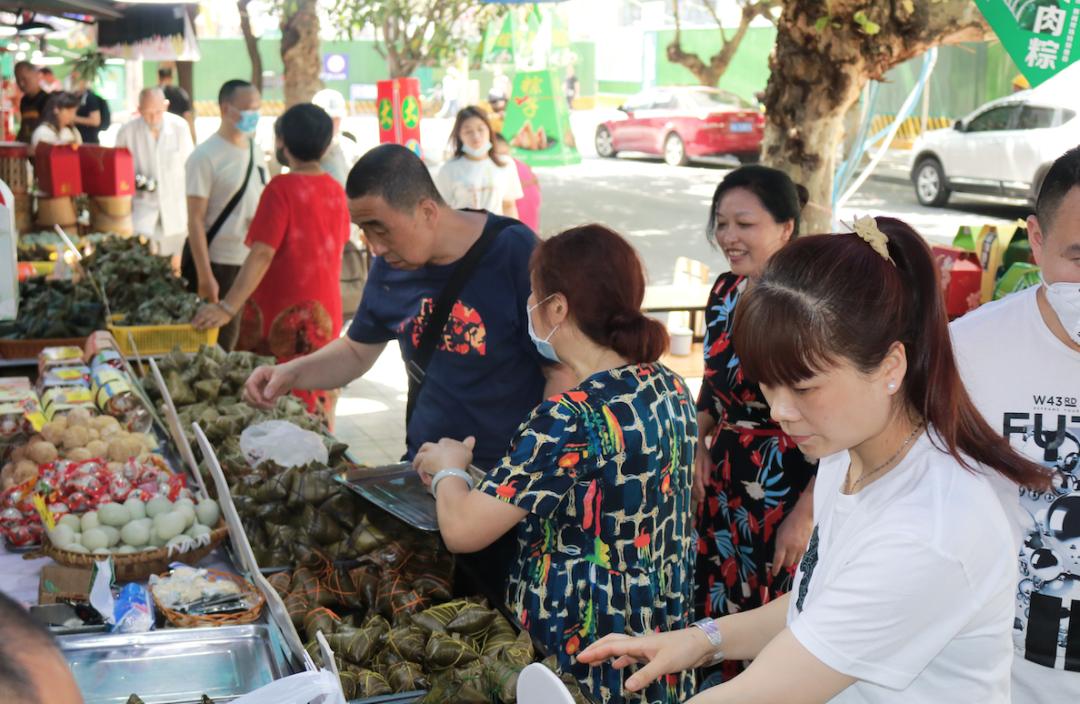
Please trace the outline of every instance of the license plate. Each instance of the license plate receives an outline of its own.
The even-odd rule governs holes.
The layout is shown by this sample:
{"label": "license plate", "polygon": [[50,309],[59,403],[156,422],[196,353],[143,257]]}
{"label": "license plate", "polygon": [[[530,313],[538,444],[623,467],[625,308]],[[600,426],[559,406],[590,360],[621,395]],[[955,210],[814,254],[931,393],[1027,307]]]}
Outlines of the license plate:
{"label": "license plate", "polygon": [[732,122],[729,127],[730,131],[734,133],[744,133],[752,131],[752,123],[748,122]]}

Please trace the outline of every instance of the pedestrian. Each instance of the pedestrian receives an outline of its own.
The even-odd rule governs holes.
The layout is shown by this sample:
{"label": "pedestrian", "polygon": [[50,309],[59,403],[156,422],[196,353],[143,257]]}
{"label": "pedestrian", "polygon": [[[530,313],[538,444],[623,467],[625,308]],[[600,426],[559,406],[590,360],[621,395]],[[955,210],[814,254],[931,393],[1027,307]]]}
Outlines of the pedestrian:
{"label": "pedestrian", "polygon": [[1080,619],[1068,615],[1080,613],[1080,418],[1080,232],[1080,148],[1074,147],[1056,160],[1043,178],[1033,215],[1027,218],[1028,237],[1035,260],[1041,267],[1042,283],[981,307],[954,322],[951,327],[959,365],[973,400],[988,423],[1001,430],[1013,446],[1054,473],[1053,489],[1045,493],[1019,491],[1005,484],[1003,498],[1018,541],[1019,571],[1014,584],[1015,614],[1012,694],[1015,704],[1046,704],[1080,699],[1080,673],[1075,665],[1075,648],[1080,639]]}
{"label": "pedestrian", "polygon": [[453,67],[449,67],[444,75],[442,82],[442,107],[436,117],[445,118],[455,118],[458,114],[462,89],[458,79],[458,73],[457,69]]}
{"label": "pedestrian", "polygon": [[[406,412],[406,458],[411,460],[424,443],[475,436],[474,463],[485,471],[501,459],[517,427],[542,399],[571,387],[566,370],[542,359],[528,333],[527,302],[531,289],[528,264],[538,239],[520,222],[488,213],[455,210],[442,199],[421,159],[403,145],[383,144],[366,153],[352,169],[346,190],[352,222],[362,229],[374,259],[359,309],[346,334],[314,353],[283,364],[257,369],[247,383],[244,397],[264,408],[292,389],[337,389],[368,372],[391,339],[397,341],[410,376],[410,398]],[[511,538],[491,552],[474,560],[492,588],[504,582],[507,556],[498,551],[514,549]]]}
{"label": "pedestrian", "polygon": [[580,83],[573,65],[567,65],[566,72],[566,77],[564,81],[564,93],[569,109],[574,110],[575,102],[580,96]]}
{"label": "pedestrian", "polygon": [[[218,303],[203,305],[192,323],[199,329],[222,327],[237,317],[242,319],[238,349],[274,356],[279,363],[286,363],[320,349],[339,337],[342,303],[339,285],[343,249],[351,231],[344,189],[319,164],[332,141],[334,130],[331,118],[321,108],[307,102],[290,107],[275,123],[277,159],[290,170],[273,178],[263,192],[245,241],[250,250],[229,292]],[[326,390],[302,391],[293,392],[305,400],[309,411],[319,413],[332,428],[334,393]]]}
{"label": "pedestrian", "polygon": [[158,68],[158,85],[162,90],[168,103],[168,111],[184,119],[188,123],[193,143],[196,139],[195,124],[193,109],[193,102],[185,89],[174,84],[173,70],[169,67]]}
{"label": "pedestrian", "polygon": [[356,139],[342,132],[342,123],[348,113],[345,100],[341,93],[333,89],[324,89],[317,92],[312,99],[312,103],[321,108],[332,118],[334,137],[321,162],[322,169],[330,174],[344,189],[349,171],[358,159]]}
{"label": "pedestrian", "polygon": [[574,370],[575,388],[541,402],[517,430],[504,457],[476,487],[460,469],[471,464],[473,441],[444,440],[422,446],[414,464],[435,495],[440,533],[449,550],[463,554],[485,548],[504,534],[517,535],[516,559],[512,561],[506,603],[536,641],[557,658],[561,674],[572,674],[596,701],[662,704],[685,700],[694,693],[692,673],[654,684],[636,697],[623,694],[622,673],[608,665],[589,667],[574,658],[584,646],[611,632],[639,635],[688,627],[691,623],[693,554],[691,531],[690,484],[696,438],[695,403],[683,380],[657,361],[669,345],[664,325],[641,314],[646,279],[639,256],[624,238],[599,224],[570,229],[542,243],[532,258],[529,324],[539,353]]}
{"label": "pedestrian", "polygon": [[81,137],[75,126],[76,111],[79,104],[79,98],[72,93],[62,91],[50,94],[44,110],[44,119],[33,132],[30,139],[31,147],[36,147],[39,143],[54,144],[81,144]]}
{"label": "pedestrian", "polygon": [[515,165],[522,190],[522,197],[516,201],[517,218],[535,232],[540,233],[541,191],[538,178],[529,166],[522,161],[512,157],[510,145],[501,134],[496,133],[494,138],[495,154],[504,161],[511,160]]}
{"label": "pedestrian", "polygon": [[458,112],[449,143],[454,155],[441,166],[436,177],[436,183],[443,198],[452,208],[481,210],[513,218],[517,217],[516,201],[524,196],[516,167],[509,161],[497,155],[492,139],[493,133],[485,113],[479,107],[469,106]]}
{"label": "pedestrian", "polygon": [[[188,210],[188,238],[182,261],[183,275],[205,301],[216,304],[227,294],[248,254],[245,240],[267,179],[265,159],[254,138],[258,124],[261,98],[257,89],[247,81],[235,79],[224,83],[217,96],[222,118],[219,129],[193,151],[186,164],[186,186]],[[219,332],[219,344],[231,352],[239,335],[239,318],[234,318]]]}
{"label": "pedestrian", "polygon": [[78,685],[64,656],[47,630],[18,603],[0,591],[0,660],[4,665],[0,670],[0,701],[11,704],[84,704]]}
{"label": "pedestrian", "polygon": [[63,86],[50,67],[46,66],[40,69],[41,85],[42,90],[48,93],[55,93],[63,90]]}
{"label": "pedestrian", "polygon": [[858,702],[873,704],[956,701],[1009,704],[1015,574],[1012,531],[993,483],[1006,481],[1029,491],[1046,492],[1050,474],[1015,451],[979,414],[961,381],[949,337],[937,263],[923,238],[901,220],[867,217],[854,222],[855,233],[804,236],[778,251],[738,305],[733,336],[746,376],[760,385],[780,426],[808,455],[820,458],[813,500],[814,530],[791,592],[765,605],[718,619],[703,619],[689,629],[632,639],[615,633],[578,656],[589,665],[617,657],[619,663],[648,662],[625,682],[635,692],[666,672],[678,672],[716,658],[753,660],[745,672],[700,697],[711,702]]}
{"label": "pedestrian", "polygon": [[133,232],[149,239],[159,255],[172,258],[174,270],[179,270],[181,253],[188,235],[188,213],[186,205],[185,165],[194,148],[188,127],[182,118],[167,112],[164,92],[158,86],[140,90],[138,102],[138,116],[124,125],[117,134],[116,146],[126,148],[131,152],[134,163],[136,190],[132,205]]}
{"label": "pedestrian", "polygon": [[[770,258],[800,235],[800,215],[807,194],[782,171],[752,164],[730,172],[714,191],[707,232],[726,256],[732,270],[717,277],[706,307],[705,372],[698,400],[699,444],[693,485],[698,536],[695,605],[699,616],[717,617],[762,606],[790,590],[795,569],[812,529],[812,490],[815,467],[772,418],[763,391],[746,376],[733,334],[734,312],[747,290],[757,282]],[[705,671],[706,685],[734,676],[742,669],[740,661],[729,659],[720,667]]]}
{"label": "pedestrian", "polygon": [[81,77],[77,71],[73,71],[70,77],[74,94],[79,97],[79,103],[74,121],[76,127],[80,134],[82,142],[86,144],[99,144],[99,133],[109,129],[111,122],[111,113],[107,102],[90,88],[89,81],[85,78]]}
{"label": "pedestrian", "polygon": [[45,105],[50,95],[41,87],[41,75],[39,69],[31,63],[24,61],[20,61],[13,67],[17,86],[22,93],[19,103],[20,125],[17,135],[16,142],[29,143],[34,132],[44,119],[45,115]]}

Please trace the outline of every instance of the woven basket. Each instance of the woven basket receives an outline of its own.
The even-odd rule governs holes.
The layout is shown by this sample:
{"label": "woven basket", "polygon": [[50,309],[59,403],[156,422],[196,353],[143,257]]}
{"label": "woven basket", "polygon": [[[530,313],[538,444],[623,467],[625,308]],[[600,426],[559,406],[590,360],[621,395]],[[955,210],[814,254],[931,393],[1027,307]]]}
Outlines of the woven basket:
{"label": "woven basket", "polygon": [[226,580],[238,584],[244,593],[253,596],[257,599],[256,605],[243,612],[227,614],[196,615],[186,614],[165,607],[158,599],[151,587],[150,591],[156,607],[163,614],[170,624],[182,628],[208,627],[230,625],[241,625],[251,623],[258,619],[265,603],[265,598],[251,583],[239,576],[229,573],[211,569],[206,569],[207,576],[210,581]]}
{"label": "woven basket", "polygon": [[[210,539],[208,544],[197,546],[183,553],[175,549],[170,554],[169,549],[164,547],[153,550],[128,554],[111,554],[115,578],[121,582],[144,581],[152,574],[160,574],[168,571],[170,563],[177,561],[192,565],[207,557],[228,535],[228,529],[222,520],[209,535]],[[67,551],[54,546],[46,534],[42,546],[42,553],[62,565],[74,567],[90,568],[103,556]]]}

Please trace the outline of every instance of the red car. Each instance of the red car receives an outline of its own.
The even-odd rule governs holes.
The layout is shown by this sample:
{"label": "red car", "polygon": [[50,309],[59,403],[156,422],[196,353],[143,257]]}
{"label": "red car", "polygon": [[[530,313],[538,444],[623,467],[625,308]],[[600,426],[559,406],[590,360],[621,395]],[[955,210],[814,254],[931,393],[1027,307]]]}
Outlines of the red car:
{"label": "red car", "polygon": [[743,162],[756,161],[759,157],[765,122],[764,115],[747,101],[732,93],[704,87],[663,87],[649,90],[632,97],[620,109],[626,116],[604,122],[597,127],[595,139],[596,150],[599,156],[609,158],[626,151],[661,155],[669,165],[685,165],[692,158],[719,155],[733,155]]}

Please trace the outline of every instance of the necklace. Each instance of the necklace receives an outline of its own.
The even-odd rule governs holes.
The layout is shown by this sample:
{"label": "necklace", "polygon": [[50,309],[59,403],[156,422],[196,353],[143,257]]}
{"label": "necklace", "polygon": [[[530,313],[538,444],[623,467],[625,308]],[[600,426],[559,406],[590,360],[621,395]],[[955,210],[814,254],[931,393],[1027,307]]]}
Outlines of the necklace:
{"label": "necklace", "polygon": [[914,428],[911,433],[900,447],[890,458],[867,473],[861,474],[854,482],[850,478],[850,463],[849,465],[848,472],[845,483],[845,494],[852,494],[868,480],[877,475],[894,463],[897,459],[914,440],[922,430],[923,425],[920,421]]}

